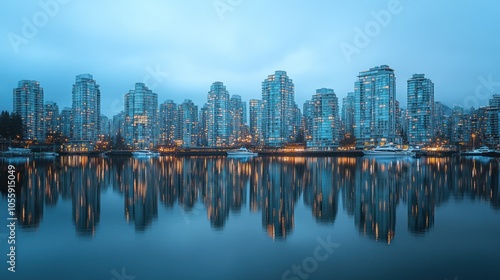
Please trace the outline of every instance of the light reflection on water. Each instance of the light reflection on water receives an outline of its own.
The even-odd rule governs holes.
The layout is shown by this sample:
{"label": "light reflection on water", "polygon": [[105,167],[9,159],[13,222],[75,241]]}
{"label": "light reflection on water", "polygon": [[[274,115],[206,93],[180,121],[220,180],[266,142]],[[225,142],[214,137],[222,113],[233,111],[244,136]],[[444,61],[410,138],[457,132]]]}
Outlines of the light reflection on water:
{"label": "light reflection on water", "polygon": [[[240,213],[244,208],[253,213],[261,213],[263,230],[271,239],[285,239],[295,231],[295,205],[300,199],[310,210],[313,218],[318,224],[333,225],[339,212],[339,197],[345,212],[354,220],[354,225],[361,234],[371,239],[390,244],[397,237],[396,226],[396,208],[402,203],[407,207],[408,231],[414,234],[421,235],[432,229],[435,222],[435,208],[447,203],[451,198],[487,201],[495,209],[500,209],[499,175],[499,163],[497,159],[460,158],[456,157],[411,159],[338,158],[262,157],[244,160],[221,157],[195,157],[191,158],[163,157],[154,159],[112,158],[65,156],[54,160],[11,162],[17,167],[21,188],[17,201],[17,213],[21,226],[25,229],[36,229],[43,221],[45,207],[54,207],[61,201],[71,201],[73,224],[79,236],[93,237],[99,230],[101,210],[101,193],[109,188],[123,198],[123,219],[133,224],[138,232],[149,230],[158,216],[158,203],[169,210],[178,204],[183,210],[183,215],[206,215],[213,230],[224,230],[231,213]],[[8,164],[2,164],[2,168],[6,169]]]}
{"label": "light reflection on water", "polygon": [[[497,248],[500,224],[499,160],[482,158],[428,158],[412,159],[261,157],[243,160],[219,157],[136,159],[65,156],[50,160],[1,160],[0,181],[5,182],[8,162],[16,165],[19,179],[16,210],[18,216],[17,243],[18,270],[15,275],[1,269],[0,279],[83,279],[117,279],[124,271],[135,279],[306,279],[295,272],[294,267],[312,259],[319,240],[329,240],[339,245],[325,261],[317,262],[317,269],[308,269],[307,279],[498,279],[497,265],[500,253]],[[0,230],[0,253],[7,252],[6,239]],[[5,185],[1,185],[3,206],[7,200]],[[0,221],[6,221],[6,211],[0,209]]]}

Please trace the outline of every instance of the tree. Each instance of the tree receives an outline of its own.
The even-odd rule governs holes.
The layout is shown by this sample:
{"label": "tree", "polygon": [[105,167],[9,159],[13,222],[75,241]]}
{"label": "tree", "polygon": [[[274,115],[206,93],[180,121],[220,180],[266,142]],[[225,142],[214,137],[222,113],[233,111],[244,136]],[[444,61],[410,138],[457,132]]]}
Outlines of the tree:
{"label": "tree", "polygon": [[302,128],[301,128],[298,133],[295,139],[295,143],[300,143],[304,144],[306,143],[305,138],[305,134]]}
{"label": "tree", "polygon": [[339,142],[339,145],[342,147],[355,147],[356,142],[356,138],[351,134],[349,133],[345,133],[343,139],[342,138]]}
{"label": "tree", "polygon": [[3,138],[10,138],[10,133],[8,132],[8,128],[10,120],[10,116],[8,112],[6,111],[2,111],[0,115],[0,137]]}
{"label": "tree", "polygon": [[67,142],[69,139],[66,137],[60,132],[52,132],[48,134],[45,141],[47,145],[48,144],[61,145]]}
{"label": "tree", "polygon": [[406,131],[405,132],[402,128],[399,132],[399,134],[401,137],[403,145],[408,145],[409,143],[408,137]]}
{"label": "tree", "polygon": [[25,135],[25,127],[23,124],[22,117],[18,114],[10,114],[6,111],[2,111],[0,115],[0,138],[12,139],[23,140]]}
{"label": "tree", "polygon": [[120,130],[117,135],[113,144],[112,149],[119,150],[123,150],[127,149],[126,145],[125,144],[125,140],[122,136]]}

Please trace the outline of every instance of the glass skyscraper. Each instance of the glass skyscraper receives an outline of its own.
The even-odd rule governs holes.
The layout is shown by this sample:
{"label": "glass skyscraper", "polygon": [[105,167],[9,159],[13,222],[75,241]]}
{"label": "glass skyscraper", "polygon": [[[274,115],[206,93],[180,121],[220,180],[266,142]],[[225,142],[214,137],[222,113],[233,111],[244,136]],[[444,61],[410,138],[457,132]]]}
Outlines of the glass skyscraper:
{"label": "glass skyscraper", "polygon": [[262,103],[263,101],[262,125],[264,145],[274,147],[280,147],[295,140],[297,112],[294,100],[294,85],[292,79],[290,79],[285,71],[276,71],[274,75],[269,75],[262,84]]}
{"label": "glass skyscraper", "polygon": [[230,136],[229,143],[232,145],[237,145],[244,140],[244,132],[246,121],[246,102],[242,101],[241,96],[237,95],[233,95],[230,99],[229,105],[230,109]]}
{"label": "glass skyscraper", "polygon": [[491,146],[495,147],[500,144],[500,128],[499,124],[500,118],[500,94],[494,94],[489,101],[489,105],[486,110],[486,143]]}
{"label": "glass skyscraper", "polygon": [[307,142],[312,140],[313,126],[313,117],[315,108],[314,103],[314,102],[310,100],[306,100],[303,105],[303,119],[302,123],[305,141]]}
{"label": "glass skyscraper", "polygon": [[338,147],[339,143],[339,125],[340,123],[338,115],[338,99],[333,89],[322,88],[317,90],[315,95],[313,95],[312,102],[314,107],[312,117],[312,141],[308,142],[308,146],[320,148],[327,148]]}
{"label": "glass skyscraper", "polygon": [[179,140],[178,145],[184,147],[194,147],[198,146],[199,137],[198,114],[198,108],[191,100],[187,99],[182,103],[178,106],[177,117],[176,117],[178,122],[177,124]]}
{"label": "glass skyscraper", "polygon": [[451,144],[458,145],[463,145],[469,142],[471,137],[470,130],[469,115],[465,113],[463,108],[459,106],[455,106],[453,109],[448,123],[449,133]]}
{"label": "glass skyscraper", "polygon": [[200,126],[199,130],[200,138],[200,146],[205,147],[209,146],[208,145],[208,105],[206,102],[201,108],[199,114],[199,122]]}
{"label": "glass skyscraper", "polygon": [[45,137],[46,137],[50,134],[56,134],[60,132],[60,121],[59,108],[56,102],[48,101],[45,104],[44,109],[44,113],[45,133]]}
{"label": "glass skyscraper", "polygon": [[99,135],[102,137],[107,137],[111,136],[112,126],[112,120],[110,120],[107,116],[103,115],[101,115],[100,120],[100,128]]}
{"label": "glass skyscraper", "polygon": [[158,143],[158,136],[159,132],[158,127],[158,96],[146,87],[144,83],[135,83],[135,90],[130,90],[125,96],[125,143],[131,146],[135,149],[150,149],[155,147]]}
{"label": "glass skyscraper", "polygon": [[262,145],[263,138],[262,131],[262,110],[263,112],[262,104],[262,100],[252,99],[249,102],[249,115],[250,113],[249,121],[250,133],[252,137],[252,144],[255,145]]}
{"label": "glass skyscraper", "polygon": [[72,135],[72,123],[73,123],[72,119],[73,119],[72,115],[73,111],[72,108],[66,107],[62,109],[60,116],[60,127],[62,135],[70,139]]}
{"label": "glass skyscraper", "polygon": [[99,86],[90,74],[82,74],[77,76],[76,77],[76,82],[73,86],[72,95],[72,140],[88,142],[92,142],[98,140],[98,134],[100,131],[100,120],[101,112],[100,103],[101,95]]}
{"label": "glass skyscraper", "polygon": [[112,133],[114,137],[118,136],[119,134],[122,138],[125,132],[125,118],[124,111],[121,111],[121,112],[113,116],[113,122]]}
{"label": "glass skyscraper", "polygon": [[177,123],[177,104],[172,100],[167,100],[160,105],[159,113],[160,137],[160,143],[163,145],[172,146],[175,144],[175,140],[179,138],[176,131]]}
{"label": "glass skyscraper", "polygon": [[354,92],[349,92],[346,97],[343,98],[342,111],[342,117],[343,133],[347,134],[354,135],[354,128],[355,122],[354,124],[355,108],[355,99]]}
{"label": "glass skyscraper", "polygon": [[396,88],[394,70],[385,64],[359,73],[358,79],[355,83],[354,106],[355,106],[354,123],[355,123],[354,132],[357,147],[373,147],[391,142],[397,143],[400,140],[396,138],[395,102],[396,104],[395,91]]}
{"label": "glass skyscraper", "polygon": [[431,143],[435,131],[434,124],[434,85],[430,79],[425,78],[425,74],[414,74],[412,78],[408,80],[407,85],[407,130],[408,140],[410,145],[422,145]]}
{"label": "glass skyscraper", "polygon": [[437,135],[445,136],[447,133],[445,126],[446,120],[448,117],[445,112],[445,106],[440,102],[438,101],[434,103],[434,112],[433,116],[434,128],[434,133]]}
{"label": "glass skyscraper", "polygon": [[230,115],[229,104],[230,96],[222,82],[214,82],[211,86],[208,95],[208,100],[206,110],[206,115],[207,145],[210,147],[226,147],[230,145]]}
{"label": "glass skyscraper", "polygon": [[45,132],[43,118],[44,120],[44,92],[38,81],[30,80],[23,80],[18,82],[18,87],[13,90],[13,113],[20,115],[23,121],[23,125],[25,126],[25,139],[41,141],[42,143],[45,139]]}

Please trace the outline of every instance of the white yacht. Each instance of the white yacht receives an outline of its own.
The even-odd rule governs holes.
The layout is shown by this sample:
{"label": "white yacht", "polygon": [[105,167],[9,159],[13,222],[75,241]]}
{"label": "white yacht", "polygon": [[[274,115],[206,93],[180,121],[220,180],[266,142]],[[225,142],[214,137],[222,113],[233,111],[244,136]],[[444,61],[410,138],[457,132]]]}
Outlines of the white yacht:
{"label": "white yacht", "polygon": [[468,156],[500,156],[500,152],[489,148],[486,146],[482,146],[481,148],[475,149],[471,151],[466,152],[462,152],[461,155]]}
{"label": "white yacht", "polygon": [[426,151],[422,150],[419,146],[414,146],[416,147],[411,147],[406,150],[407,153],[413,157],[420,157],[426,155]]}
{"label": "white yacht", "polygon": [[406,156],[410,155],[407,151],[399,148],[395,145],[391,143],[383,146],[377,146],[375,149],[371,150],[363,150],[364,155],[371,156]]}
{"label": "white yacht", "polygon": [[240,148],[235,150],[229,151],[226,152],[228,156],[239,157],[257,156],[259,154],[257,153],[251,152],[251,151],[244,147],[242,147]]}
{"label": "white yacht", "polygon": [[17,148],[8,147],[8,151],[3,152],[2,155],[6,157],[29,157],[33,155],[31,149]]}
{"label": "white yacht", "polygon": [[51,158],[59,156],[59,154],[54,152],[37,152],[33,154],[35,156],[33,157],[46,158]]}
{"label": "white yacht", "polygon": [[148,158],[160,156],[158,152],[154,152],[149,150],[136,150],[138,151],[133,151],[132,154],[134,157],[141,158]]}

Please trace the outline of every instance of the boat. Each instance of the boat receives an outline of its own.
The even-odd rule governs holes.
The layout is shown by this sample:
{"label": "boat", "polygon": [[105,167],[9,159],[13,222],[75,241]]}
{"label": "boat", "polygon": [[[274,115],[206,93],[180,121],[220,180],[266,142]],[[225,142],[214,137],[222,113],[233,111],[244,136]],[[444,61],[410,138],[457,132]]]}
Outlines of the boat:
{"label": "boat", "polygon": [[375,149],[371,150],[363,150],[363,154],[367,156],[405,156],[412,155],[407,151],[399,148],[395,145],[391,143],[383,146],[377,146]]}
{"label": "boat", "polygon": [[459,155],[466,156],[480,156],[495,157],[499,157],[500,155],[500,151],[495,150],[491,149],[486,146],[482,146],[482,147],[473,150],[471,151],[463,152]]}
{"label": "boat", "polygon": [[33,156],[37,157],[41,157],[48,158],[55,157],[59,156],[59,154],[55,152],[38,152],[33,154],[35,155]]}
{"label": "boat", "polygon": [[134,157],[141,158],[148,158],[160,156],[158,152],[154,152],[149,150],[136,150],[138,151],[133,151],[132,154]]}
{"label": "boat", "polygon": [[3,152],[2,155],[2,156],[7,157],[29,157],[33,155],[31,149],[17,148],[8,147],[8,151]]}
{"label": "boat", "polygon": [[416,146],[415,147],[411,147],[407,150],[406,150],[408,154],[415,158],[420,158],[418,157],[425,156],[427,154],[426,151],[422,150],[420,147]]}
{"label": "boat", "polygon": [[241,148],[234,150],[228,151],[226,152],[228,156],[237,157],[242,157],[257,156],[258,154],[251,151],[244,147],[241,147]]}

